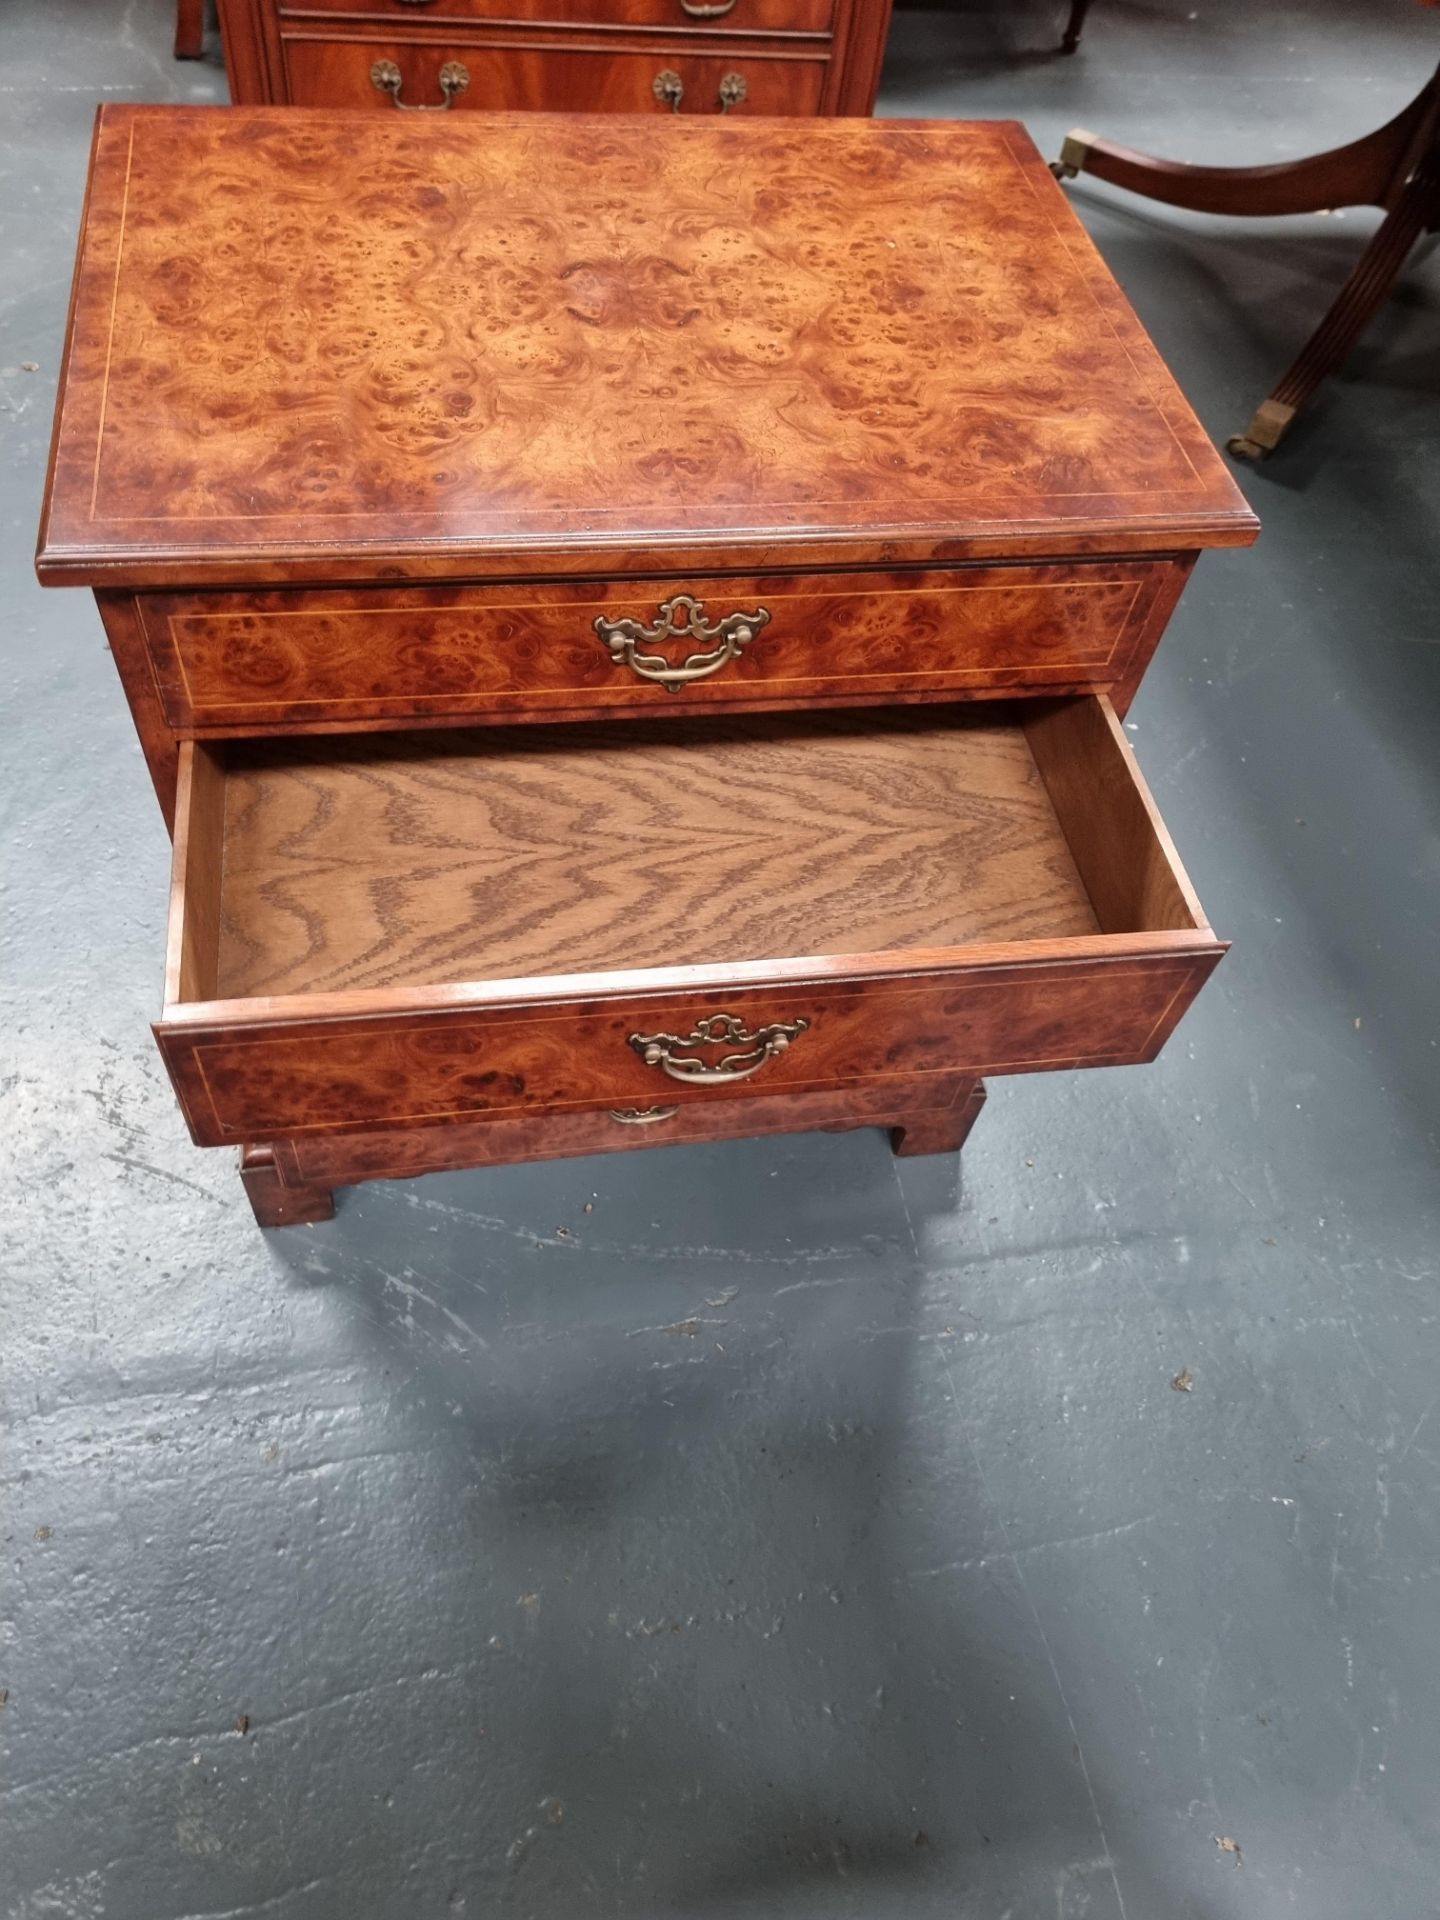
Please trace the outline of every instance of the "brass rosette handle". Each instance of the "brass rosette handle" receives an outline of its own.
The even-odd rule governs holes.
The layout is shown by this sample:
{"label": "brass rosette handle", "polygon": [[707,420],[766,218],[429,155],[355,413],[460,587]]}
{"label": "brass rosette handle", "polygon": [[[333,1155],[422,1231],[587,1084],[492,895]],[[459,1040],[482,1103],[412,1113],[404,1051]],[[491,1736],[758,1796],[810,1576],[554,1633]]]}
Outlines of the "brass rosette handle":
{"label": "brass rosette handle", "polygon": [[400,68],[392,59],[378,59],[372,65],[370,72],[371,83],[377,90],[389,94],[395,108],[406,111],[439,112],[448,110],[457,96],[470,86],[469,70],[460,61],[448,61],[441,67],[438,78],[443,100],[438,103],[405,102],[400,96],[405,80]]}
{"label": "brass rosette handle", "polygon": [[[665,69],[656,74],[652,82],[652,92],[661,105],[668,105],[673,113],[680,114],[685,91],[684,83],[680,75],[672,69]],[[744,102],[749,91],[743,75],[732,71],[723,76],[718,90],[717,103],[720,114],[727,114],[731,108]],[[729,6],[706,7],[687,7],[686,11],[700,18],[728,12]]]}
{"label": "brass rosette handle", "polygon": [[[785,1052],[794,1040],[811,1025],[804,1017],[788,1023],[776,1022],[748,1032],[741,1017],[723,1014],[699,1019],[691,1033],[683,1037],[666,1033],[629,1036],[629,1043],[647,1066],[659,1066],[666,1075],[678,1081],[716,1085],[744,1080],[759,1072],[768,1062]],[[717,1047],[730,1049],[716,1061],[695,1057],[696,1050]]]}
{"label": "brass rosette handle", "polygon": [[[656,682],[673,694],[686,684],[713,675],[743,651],[770,620],[770,612],[761,605],[753,613],[735,612],[712,624],[704,619],[704,602],[684,593],[661,604],[655,624],[648,626],[628,617],[614,620],[599,615],[594,622],[595,631],[617,665],[628,666],[638,677]],[[640,651],[672,639],[711,642],[704,651],[694,652],[676,665],[663,655]]]}
{"label": "brass rosette handle", "polygon": [[661,104],[668,105],[675,114],[680,112],[684,94],[684,86],[680,75],[671,69],[664,69],[657,73],[652,82],[652,91],[655,97]]}

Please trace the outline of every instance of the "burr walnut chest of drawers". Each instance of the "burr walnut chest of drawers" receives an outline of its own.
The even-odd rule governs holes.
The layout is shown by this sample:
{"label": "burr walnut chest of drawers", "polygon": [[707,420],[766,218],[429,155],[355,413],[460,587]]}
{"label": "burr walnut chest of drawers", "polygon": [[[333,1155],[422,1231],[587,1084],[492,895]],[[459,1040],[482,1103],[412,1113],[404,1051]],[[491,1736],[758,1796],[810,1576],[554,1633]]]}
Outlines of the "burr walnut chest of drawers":
{"label": "burr walnut chest of drawers", "polygon": [[646,112],[653,114],[868,115],[874,105],[892,0],[218,0],[232,96],[236,103],[419,110],[546,110]]}
{"label": "burr walnut chest of drawers", "polygon": [[175,849],[168,961],[156,1036],[196,1143],[233,1146],[263,1223],[325,1218],[335,1185],[447,1167],[789,1130],[886,1125],[903,1153],[959,1147],[993,1074],[1151,1059],[1222,954],[1118,725],[1200,548],[1249,543],[1256,524],[1020,126],[111,108],[99,117],[38,560],[43,581],[93,588]]}

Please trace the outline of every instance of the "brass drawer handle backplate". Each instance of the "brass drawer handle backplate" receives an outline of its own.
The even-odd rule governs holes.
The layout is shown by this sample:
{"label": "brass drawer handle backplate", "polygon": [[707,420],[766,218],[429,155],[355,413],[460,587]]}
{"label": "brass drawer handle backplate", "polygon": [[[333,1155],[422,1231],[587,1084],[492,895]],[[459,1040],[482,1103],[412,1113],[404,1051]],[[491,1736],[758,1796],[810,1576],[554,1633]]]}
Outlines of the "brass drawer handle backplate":
{"label": "brass drawer handle backplate", "polygon": [[719,4],[703,4],[698,0],[680,0],[680,4],[685,14],[695,19],[705,19],[722,17],[733,11],[738,0],[719,0]]}
{"label": "brass drawer handle backplate", "polygon": [[[680,114],[684,93],[684,84],[679,74],[669,68],[657,73],[652,83],[652,90],[657,100],[669,105],[673,113]],[[746,99],[748,90],[744,77],[736,71],[723,75],[718,92],[718,107],[722,115]],[[699,8],[686,6],[686,11],[701,17],[729,11],[728,7]]]}
{"label": "brass drawer handle backplate", "polygon": [[634,1108],[609,1110],[609,1117],[617,1123],[633,1126],[651,1126],[670,1120],[678,1114],[680,1108],[672,1105],[638,1109]]}
{"label": "brass drawer handle backplate", "polygon": [[[450,108],[455,97],[469,87],[470,79],[468,69],[459,61],[448,61],[441,67],[438,78],[443,98],[437,105],[403,101],[400,96],[405,77],[396,63],[385,58],[373,63],[370,72],[371,83],[376,89],[389,94],[395,107],[400,110],[430,112],[446,111]],[[416,4],[419,0],[406,0],[406,4]]]}
{"label": "brass drawer handle backplate", "polygon": [[[708,677],[740,654],[772,617],[762,605],[752,613],[735,612],[712,624],[703,619],[704,602],[684,593],[660,605],[656,624],[647,627],[630,618],[614,620],[599,616],[593,626],[617,665],[627,665],[638,676],[658,683],[673,693],[686,683]],[[637,651],[641,644],[650,645],[675,637],[715,643],[706,651],[692,654],[676,666],[660,655]]]}
{"label": "brass drawer handle backplate", "polygon": [[[671,1078],[682,1081],[720,1084],[747,1079],[788,1048],[792,1041],[811,1024],[804,1017],[790,1023],[773,1023],[749,1033],[740,1017],[723,1014],[700,1019],[691,1033],[683,1038],[672,1034],[630,1035],[629,1042],[647,1066],[658,1066]],[[713,1064],[686,1055],[681,1050],[718,1046],[732,1049]]]}

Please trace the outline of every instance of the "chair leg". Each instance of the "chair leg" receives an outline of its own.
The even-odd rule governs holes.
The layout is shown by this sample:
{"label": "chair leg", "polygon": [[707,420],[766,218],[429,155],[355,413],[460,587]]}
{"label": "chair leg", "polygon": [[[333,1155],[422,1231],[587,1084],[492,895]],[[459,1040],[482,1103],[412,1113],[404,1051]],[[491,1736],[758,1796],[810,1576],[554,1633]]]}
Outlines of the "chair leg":
{"label": "chair leg", "polygon": [[203,54],[205,14],[205,0],[177,0],[177,14],[173,56],[177,59],[199,59]]}
{"label": "chair leg", "polygon": [[1347,282],[1295,362],[1258,409],[1246,431],[1229,439],[1227,449],[1236,458],[1260,459],[1272,452],[1322,382],[1341,366],[1384,301],[1413,246],[1440,213],[1440,159],[1440,154],[1411,179],[1369,243]]}
{"label": "chair leg", "polygon": [[1077,49],[1092,0],[1072,0],[1068,21],[1062,38],[1061,51],[1068,55],[1074,53]]}
{"label": "chair leg", "polygon": [[1062,180],[1083,173],[1155,201],[1196,211],[1249,217],[1297,214],[1359,205],[1395,206],[1404,185],[1433,143],[1440,120],[1440,75],[1439,71],[1392,121],[1347,145],[1296,160],[1260,167],[1196,166],[1138,152],[1078,128],[1067,135],[1051,171]]}

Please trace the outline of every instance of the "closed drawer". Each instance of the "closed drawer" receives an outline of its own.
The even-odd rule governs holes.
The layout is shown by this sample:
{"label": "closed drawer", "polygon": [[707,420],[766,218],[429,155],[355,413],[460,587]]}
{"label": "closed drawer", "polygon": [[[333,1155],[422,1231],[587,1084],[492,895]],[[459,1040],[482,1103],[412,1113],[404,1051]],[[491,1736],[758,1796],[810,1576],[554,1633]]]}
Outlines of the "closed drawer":
{"label": "closed drawer", "polygon": [[407,1178],[457,1165],[494,1165],[771,1134],[890,1126],[904,1130],[918,1120],[962,1112],[975,1084],[968,1076],[933,1075],[916,1084],[900,1080],[847,1090],[745,1096],[721,1102],[661,1103],[649,1108],[556,1113],[539,1117],[449,1123],[445,1126],[332,1134],[318,1133],[274,1142],[274,1159],[286,1185],[347,1185],[380,1178]]}
{"label": "closed drawer", "polygon": [[282,0],[278,10],[283,18],[345,16],[351,19],[419,27],[440,21],[469,20],[502,23],[533,23],[613,29],[630,27],[689,28],[706,31],[819,33],[828,30],[834,13],[834,0]]}
{"label": "closed drawer", "polygon": [[185,745],[183,749],[166,1009],[155,1031],[194,1136],[200,1144],[879,1085],[897,1080],[1137,1061],[1153,1056],[1221,953],[1149,801],[1108,701],[1086,699],[588,728]]}
{"label": "closed drawer", "polygon": [[632,706],[804,703],[1046,689],[1105,689],[1122,684],[1153,644],[1185,577],[1188,562],[1160,559],[898,573],[547,585],[530,588],[419,588],[142,596],[137,604],[168,721],[182,730],[410,720],[446,716],[557,717]]}
{"label": "closed drawer", "polygon": [[614,50],[595,46],[500,46],[468,38],[420,41],[299,38],[287,34],[282,41],[288,103],[299,106],[455,109],[670,113],[675,99],[680,113],[749,113],[774,116],[808,116],[819,112],[828,69],[825,58],[752,51],[700,56],[684,44],[657,38],[653,51]]}

